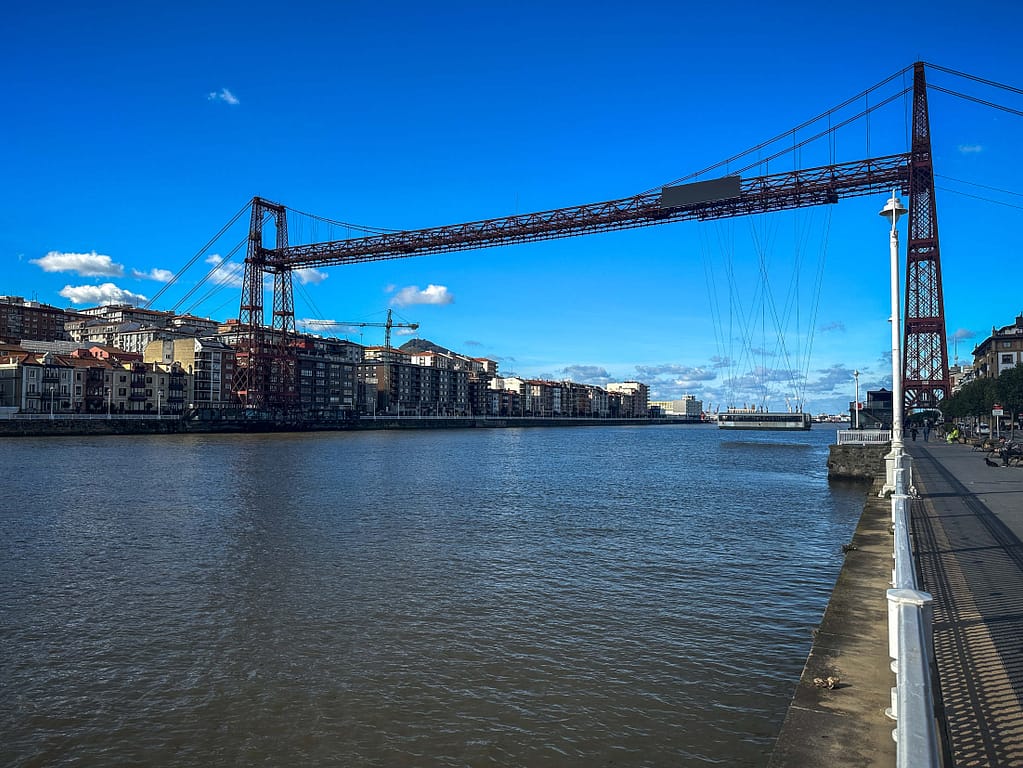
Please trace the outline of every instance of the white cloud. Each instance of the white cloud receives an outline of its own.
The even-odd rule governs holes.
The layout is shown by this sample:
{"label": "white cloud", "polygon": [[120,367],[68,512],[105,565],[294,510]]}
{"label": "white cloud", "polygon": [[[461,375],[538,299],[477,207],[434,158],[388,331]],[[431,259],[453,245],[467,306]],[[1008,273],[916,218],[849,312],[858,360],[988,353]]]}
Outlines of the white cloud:
{"label": "white cloud", "polygon": [[137,304],[147,301],[147,296],[136,294],[118,287],[112,283],[104,283],[98,286],[94,285],[72,286],[67,284],[58,294],[75,304],[105,305],[110,304]]}
{"label": "white cloud", "polygon": [[299,280],[302,285],[322,283],[329,275],[313,268],[307,268],[294,270],[293,273]]}
{"label": "white cloud", "polygon": [[244,265],[226,261],[224,258],[217,254],[213,254],[204,261],[214,267],[211,279],[215,285],[227,286],[240,288],[243,284],[244,280]]}
{"label": "white cloud", "polygon": [[829,368],[816,371],[822,376],[807,384],[807,391],[815,394],[836,392],[843,393],[849,389],[849,382],[854,380],[853,371],[841,364],[834,364]]}
{"label": "white cloud", "polygon": [[825,333],[832,332],[846,332],[846,327],[844,323],[840,321],[833,321],[833,322],[826,324],[820,326],[820,330]]}
{"label": "white cloud", "polygon": [[575,364],[567,366],[560,371],[567,380],[585,384],[604,386],[611,380],[611,376],[607,370],[600,366]]}
{"label": "white cloud", "polygon": [[418,286],[408,286],[399,290],[391,300],[391,304],[400,307],[425,304],[434,305],[444,305],[453,303],[454,297],[445,286],[429,284],[425,290],[420,290]]}
{"label": "white cloud", "polygon": [[962,144],[958,146],[958,151],[963,154],[973,154],[982,152],[984,148],[982,145],[976,144],[970,145]]}
{"label": "white cloud", "polygon": [[221,101],[233,106],[240,104],[239,100],[231,91],[226,88],[223,88],[219,91],[210,92],[207,97],[209,101]]}
{"label": "white cloud", "polygon": [[720,358],[714,358],[715,362],[708,366],[691,366],[675,364],[639,365],[635,367],[639,380],[647,383],[650,388],[651,399],[662,400],[680,399],[684,394],[694,394],[707,391],[708,383],[716,380],[719,374],[714,370],[729,362]]}
{"label": "white cloud", "polygon": [[153,268],[149,272],[145,272],[135,269],[132,270],[132,277],[139,279],[146,279],[164,283],[168,282],[175,276],[171,271],[157,268]]}
{"label": "white cloud", "polygon": [[100,276],[111,277],[122,277],[124,273],[124,266],[113,262],[110,256],[98,254],[94,251],[89,253],[67,253],[52,251],[41,258],[30,260],[45,272],[74,272],[81,276],[90,277]]}

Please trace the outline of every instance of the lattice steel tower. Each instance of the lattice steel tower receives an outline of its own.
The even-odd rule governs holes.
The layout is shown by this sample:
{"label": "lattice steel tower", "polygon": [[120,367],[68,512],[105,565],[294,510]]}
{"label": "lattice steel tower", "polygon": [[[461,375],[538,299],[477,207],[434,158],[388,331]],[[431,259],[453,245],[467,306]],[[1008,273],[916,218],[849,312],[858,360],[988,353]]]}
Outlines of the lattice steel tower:
{"label": "lattice steel tower", "polygon": [[907,252],[904,319],[903,376],[904,407],[907,411],[934,407],[950,393],[947,347],[937,221],[924,62],[915,62],[914,77],[909,190],[909,234]]}

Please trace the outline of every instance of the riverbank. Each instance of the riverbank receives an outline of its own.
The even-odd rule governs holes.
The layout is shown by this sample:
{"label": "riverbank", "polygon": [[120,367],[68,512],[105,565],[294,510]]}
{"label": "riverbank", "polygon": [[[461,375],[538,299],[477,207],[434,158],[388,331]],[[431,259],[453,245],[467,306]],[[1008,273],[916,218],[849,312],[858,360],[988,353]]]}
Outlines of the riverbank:
{"label": "riverbank", "polygon": [[769,763],[769,768],[834,768],[895,765],[896,753],[892,732],[895,724],[883,712],[891,704],[890,690],[896,681],[889,665],[886,591],[890,585],[892,562],[891,501],[877,496],[884,482],[884,464],[874,465],[873,482],[866,494],[864,509],[851,542],[845,543],[845,560],[818,630]]}
{"label": "riverbank", "polygon": [[595,426],[635,426],[696,425],[702,422],[674,419],[623,419],[566,417],[559,418],[508,417],[455,418],[411,417],[366,417],[351,420],[306,422],[274,422],[261,420],[194,420],[147,418],[74,418],[0,419],[0,437],[16,437],[204,433],[268,433],[326,431],[506,428],[514,427],[525,428]]}

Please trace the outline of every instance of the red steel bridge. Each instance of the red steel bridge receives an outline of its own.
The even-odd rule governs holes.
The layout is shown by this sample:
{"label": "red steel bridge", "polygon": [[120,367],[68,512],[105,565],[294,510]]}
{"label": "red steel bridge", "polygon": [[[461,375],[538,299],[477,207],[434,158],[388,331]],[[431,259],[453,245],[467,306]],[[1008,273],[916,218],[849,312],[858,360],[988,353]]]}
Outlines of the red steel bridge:
{"label": "red steel bridge", "polygon": [[[471,250],[690,220],[711,220],[836,203],[841,199],[900,190],[909,200],[909,227],[905,287],[903,365],[905,409],[934,408],[950,391],[940,257],[924,62],[913,64],[911,143],[910,152],[756,177],[730,176],[687,184],[663,187],[660,191],[592,204],[425,229],[402,231],[303,245],[289,245],[287,207],[258,197],[253,199],[239,315],[239,351],[235,389],[245,405],[285,417],[294,416],[297,403],[297,361],[292,345],[296,328],[291,276],[294,270]],[[272,322],[265,324],[264,279],[268,274],[273,278]],[[272,248],[264,245],[264,226],[272,221],[277,234]]]}

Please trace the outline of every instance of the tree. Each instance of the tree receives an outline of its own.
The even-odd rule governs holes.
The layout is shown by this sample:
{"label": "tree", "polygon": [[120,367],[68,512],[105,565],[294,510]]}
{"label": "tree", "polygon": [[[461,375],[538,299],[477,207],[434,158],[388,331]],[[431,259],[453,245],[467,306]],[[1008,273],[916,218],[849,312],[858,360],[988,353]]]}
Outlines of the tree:
{"label": "tree", "polygon": [[996,391],[996,379],[982,378],[973,381],[965,385],[956,393],[942,402],[941,407],[943,413],[947,419],[967,417],[981,417],[990,414],[993,404],[998,401],[998,395]]}
{"label": "tree", "polygon": [[1012,419],[1011,423],[1014,427],[1017,415],[1023,410],[1023,365],[1017,365],[1012,368],[1002,372],[996,380],[996,394],[1000,405],[1009,412]]}

